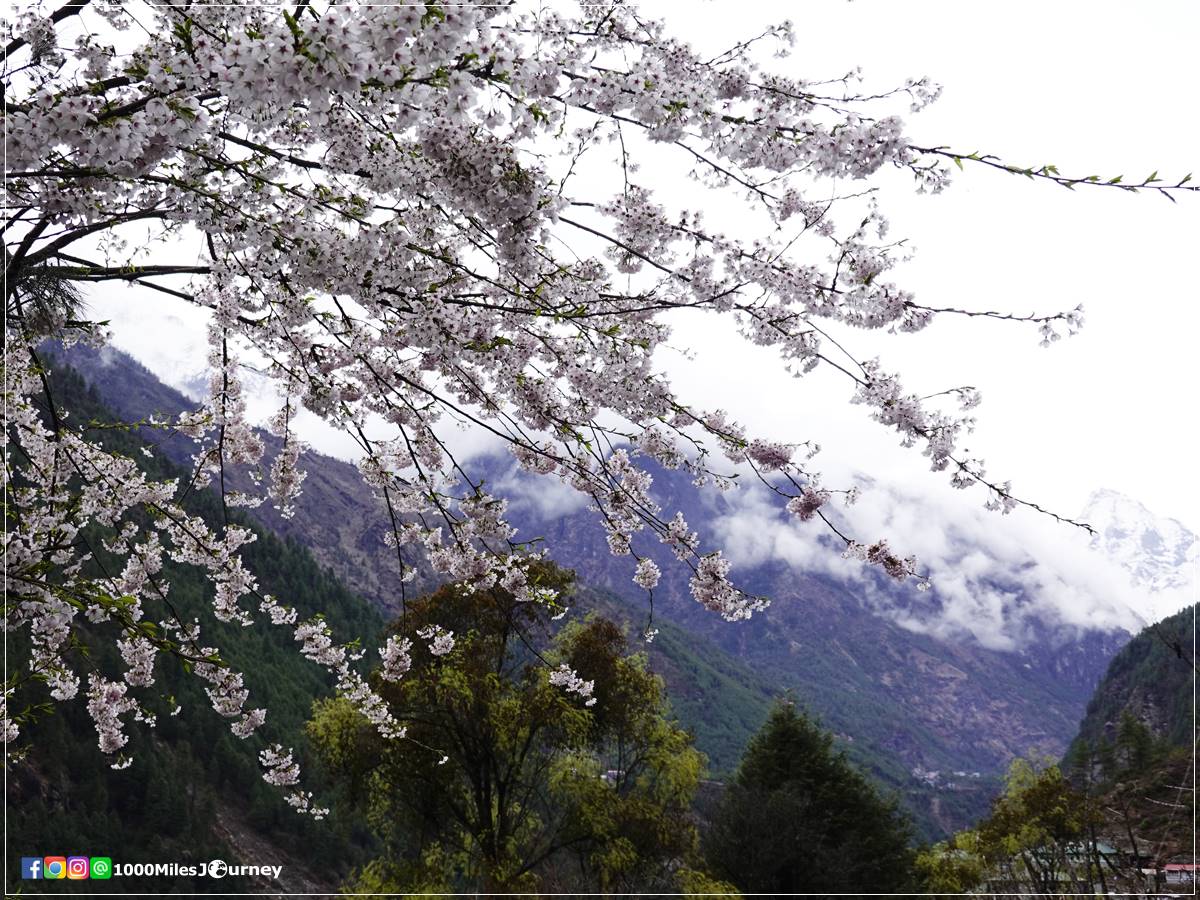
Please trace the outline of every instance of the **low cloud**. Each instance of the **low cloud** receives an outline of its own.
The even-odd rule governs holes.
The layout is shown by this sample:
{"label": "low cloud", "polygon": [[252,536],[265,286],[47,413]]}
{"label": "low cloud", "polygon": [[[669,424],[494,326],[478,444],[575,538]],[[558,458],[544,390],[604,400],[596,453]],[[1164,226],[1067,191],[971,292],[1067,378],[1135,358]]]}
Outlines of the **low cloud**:
{"label": "low cloud", "polygon": [[[492,486],[493,493],[508,500],[510,512],[514,518],[523,518],[527,516],[539,522],[548,522],[566,517],[582,510],[588,505],[591,498],[553,476],[535,476],[523,473],[514,460],[502,447],[496,446],[489,456],[493,465],[506,467],[503,475],[496,479]],[[528,538],[532,535],[519,535],[520,538]]]}
{"label": "low cloud", "polygon": [[778,561],[799,571],[821,573],[848,585],[876,611],[908,629],[944,638],[971,638],[997,651],[1019,649],[1035,633],[1048,629],[1066,639],[1088,629],[1134,631],[1192,601],[1181,591],[1151,596],[1131,583],[1128,571],[1090,547],[1087,532],[1022,509],[1006,517],[977,507],[978,493],[962,494],[942,485],[923,484],[920,491],[873,484],[852,508],[833,510],[838,526],[861,541],[887,540],[896,553],[916,555],[920,569],[929,573],[932,589],[920,592],[912,579],[900,585],[884,576],[875,568],[841,556],[840,543],[817,521],[803,523],[787,515],[764,488],[744,488],[725,495],[732,509],[709,523],[712,536],[739,568]]}

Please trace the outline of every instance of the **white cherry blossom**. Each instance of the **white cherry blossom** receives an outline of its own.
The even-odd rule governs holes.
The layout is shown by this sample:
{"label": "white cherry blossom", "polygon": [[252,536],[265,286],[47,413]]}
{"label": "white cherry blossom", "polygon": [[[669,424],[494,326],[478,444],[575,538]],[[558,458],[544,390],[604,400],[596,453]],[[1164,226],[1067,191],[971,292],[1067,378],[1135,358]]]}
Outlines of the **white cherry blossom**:
{"label": "white cherry blossom", "polygon": [[[297,417],[310,413],[350,435],[361,447],[360,471],[390,518],[401,602],[419,563],[470,590],[504,588],[525,602],[559,603],[529,572],[539,555],[516,541],[501,498],[468,479],[446,446],[447,429],[467,422],[506,442],[521,468],[585,494],[615,553],[638,559],[634,582],[652,592],[662,573],[646,551],[659,542],[688,570],[695,601],[730,621],[747,618],[767,603],[740,590],[728,560],[675,510],[661,510],[643,460],[686,471],[698,486],[731,487],[740,469],[764,479],[799,520],[822,519],[834,493],[809,466],[814,451],[748,432],[727,413],[684,404],[655,361],[671,339],[665,314],[678,308],[717,315],[799,377],[822,366],[844,379],[847,396],[962,487],[982,485],[988,506],[1005,512],[1025,502],[959,448],[979,397],[966,387],[918,397],[883,361],[856,359],[838,339],[865,329],[903,336],[944,315],[1000,315],[924,304],[892,279],[897,247],[870,192],[881,168],[908,171],[920,192],[945,189],[951,161],[1005,167],[993,159],[910,144],[901,116],[933,102],[941,88],[917,77],[883,95],[855,95],[853,73],[832,87],[769,71],[754,59],[752,40],[710,59],[669,36],[665,25],[623,3],[586,4],[574,13],[502,5],[76,4],[53,15],[33,4],[5,25],[6,299],[4,368],[7,627],[27,630],[32,653],[22,677],[42,680],[61,703],[78,694],[77,616],[120,648],[124,672],[89,675],[86,699],[106,754],[124,747],[123,714],[151,717],[128,692],[151,687],[158,653],[184,655],[235,734],[244,739],[262,727],[267,711],[249,706],[248,682],[170,611],[164,561],[198,568],[213,586],[213,614],[222,622],[250,624],[258,613],[291,630],[303,656],[333,673],[338,690],[387,738],[405,734],[357,666],[360,654],[318,618],[298,624],[287,599],[264,594],[240,552],[255,536],[235,515],[268,502],[288,518],[305,483]],[[208,311],[209,396],[178,420],[140,423],[186,436],[196,447],[186,480],[157,482],[69,418],[50,393],[40,346],[46,338],[104,344],[103,327],[76,319],[72,286],[116,279]],[[773,226],[758,234],[728,234],[699,211],[671,208],[637,164],[647,150],[669,154],[708,191],[732,192]],[[268,465],[264,440],[246,417],[245,369],[252,366],[279,389],[280,405],[267,425],[279,445]],[[267,777],[297,809],[320,817],[289,750],[277,746],[259,755]],[[917,565],[881,542],[837,532],[848,555],[907,578]],[[1079,309],[1028,317],[1047,345],[1083,325]],[[411,666],[409,642],[391,638],[380,651],[381,678],[394,682]],[[211,523],[187,511],[185,497],[208,487],[221,497],[221,519]],[[86,535],[100,531],[118,566],[97,576]],[[420,634],[434,656],[453,652],[454,634],[434,624]],[[18,701],[5,692],[5,743],[19,739]],[[258,480],[243,494],[226,486],[230,466],[248,467]],[[559,668],[551,682],[588,697],[593,684]],[[786,54],[795,35],[783,25],[766,35]],[[599,160],[609,181],[578,176],[589,160]],[[1073,186],[1087,181],[1031,169],[1030,176]]]}

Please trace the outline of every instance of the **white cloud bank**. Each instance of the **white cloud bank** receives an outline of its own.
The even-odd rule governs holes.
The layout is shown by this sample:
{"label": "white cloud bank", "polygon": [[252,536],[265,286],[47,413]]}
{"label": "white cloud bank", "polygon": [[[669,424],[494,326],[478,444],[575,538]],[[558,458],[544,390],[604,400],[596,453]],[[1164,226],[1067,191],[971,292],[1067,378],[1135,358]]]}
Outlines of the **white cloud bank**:
{"label": "white cloud bank", "polygon": [[1067,636],[1089,629],[1134,631],[1195,601],[1195,585],[1154,593],[1132,584],[1129,571],[1090,546],[1087,532],[1023,510],[1006,517],[980,509],[974,500],[929,479],[917,489],[894,485],[871,484],[856,505],[836,515],[855,538],[871,541],[885,537],[896,552],[915,555],[922,570],[929,573],[932,589],[920,592],[912,581],[901,586],[883,580],[873,568],[842,557],[819,522],[799,523],[780,510],[763,487],[744,488],[725,495],[733,510],[712,520],[709,533],[739,568],[778,561],[800,572],[828,574],[851,587],[879,612],[906,628],[944,638],[970,637],[995,650],[1021,648],[1035,627],[1046,627]]}

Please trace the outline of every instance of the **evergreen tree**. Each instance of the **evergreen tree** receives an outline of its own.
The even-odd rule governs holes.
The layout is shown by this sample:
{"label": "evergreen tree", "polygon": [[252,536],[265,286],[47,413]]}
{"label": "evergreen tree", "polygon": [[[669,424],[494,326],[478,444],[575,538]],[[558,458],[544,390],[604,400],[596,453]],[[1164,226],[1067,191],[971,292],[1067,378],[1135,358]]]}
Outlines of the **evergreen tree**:
{"label": "evergreen tree", "polygon": [[1063,761],[1063,768],[1069,780],[1087,793],[1097,779],[1097,767],[1099,763],[1097,748],[1091,743],[1085,740],[1077,740],[1068,749]]}
{"label": "evergreen tree", "polygon": [[713,872],[748,892],[899,892],[910,886],[912,855],[908,845],[911,827],[894,802],[884,798],[833,746],[833,737],[791,703],[779,703],[761,731],[751,741],[735,779],[726,792],[704,838],[704,855]]}
{"label": "evergreen tree", "polygon": [[1116,744],[1119,757],[1124,773],[1136,775],[1152,762],[1155,755],[1155,739],[1147,726],[1126,709],[1122,713],[1118,728]]}
{"label": "evergreen tree", "polygon": [[1118,772],[1116,749],[1111,741],[1106,737],[1101,737],[1096,750],[1100,771],[1101,781],[1108,782],[1115,778]]}

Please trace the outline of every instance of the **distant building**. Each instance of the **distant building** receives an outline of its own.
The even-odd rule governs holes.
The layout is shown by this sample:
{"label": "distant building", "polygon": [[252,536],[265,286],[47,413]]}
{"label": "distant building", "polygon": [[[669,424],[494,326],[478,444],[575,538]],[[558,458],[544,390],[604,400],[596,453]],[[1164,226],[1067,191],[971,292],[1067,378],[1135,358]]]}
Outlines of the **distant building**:
{"label": "distant building", "polygon": [[[1043,869],[1040,881],[1017,866],[1006,866],[1004,871],[995,872],[986,880],[986,889],[988,893],[1022,895],[1043,895],[1047,889],[1056,894],[1083,894],[1090,895],[1101,893],[1104,887],[1097,874],[1095,858],[1090,844],[1074,844],[1066,846],[1060,856],[1055,852],[1034,853],[1035,858],[1040,856]],[[1115,848],[1103,842],[1096,842],[1095,852],[1109,869],[1115,869],[1119,854]]]}
{"label": "distant building", "polygon": [[1162,869],[1164,883],[1168,885],[1194,885],[1197,880],[1197,871],[1200,867],[1193,862],[1187,863],[1174,862],[1165,864]]}

